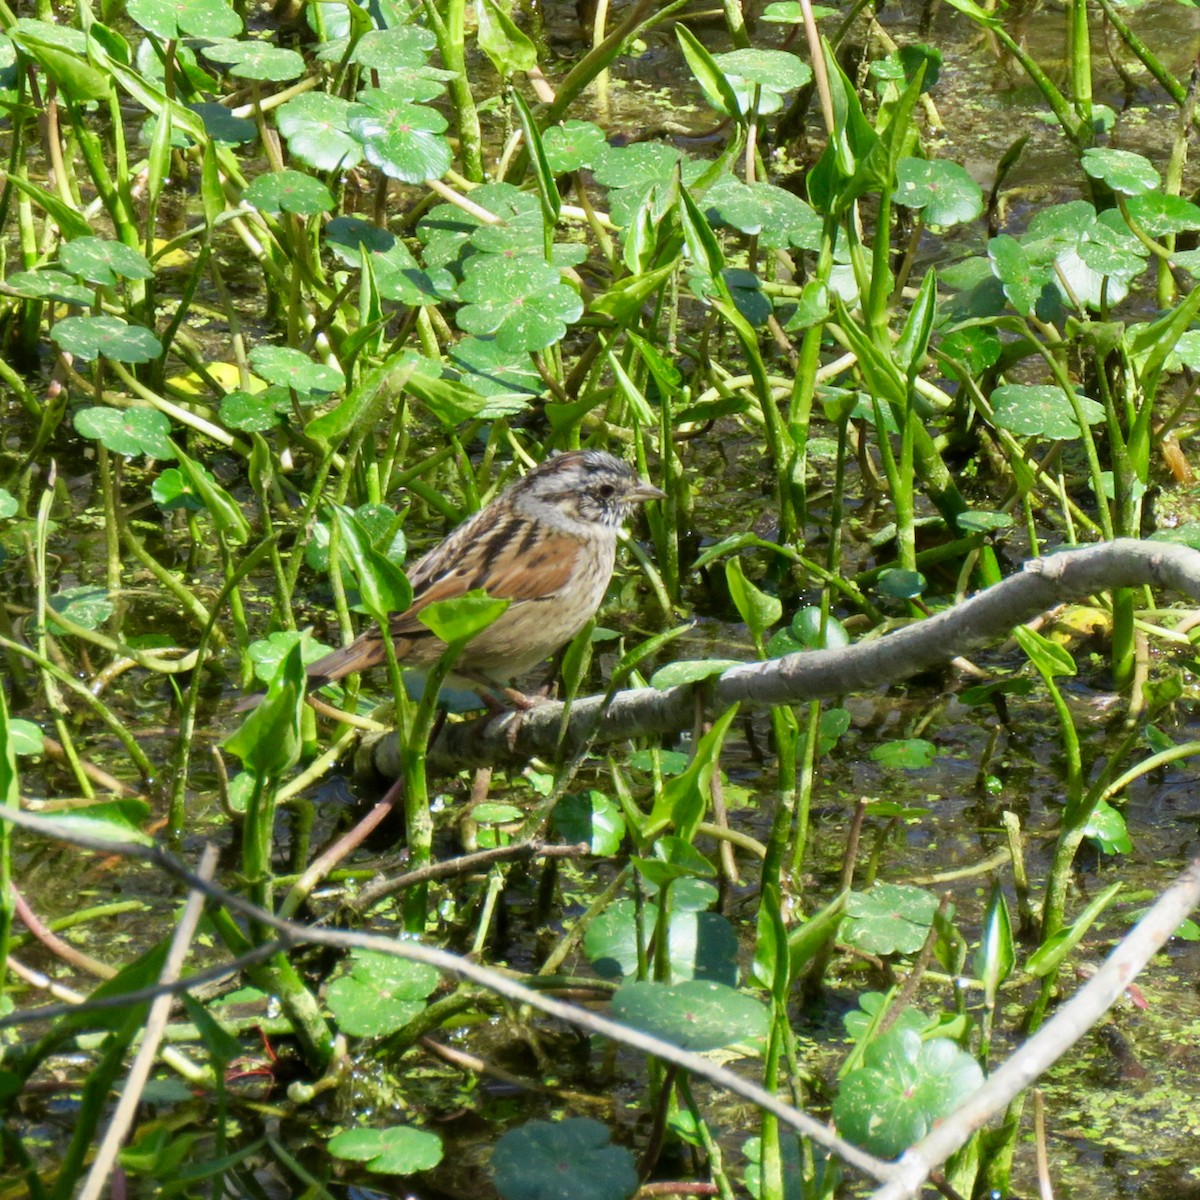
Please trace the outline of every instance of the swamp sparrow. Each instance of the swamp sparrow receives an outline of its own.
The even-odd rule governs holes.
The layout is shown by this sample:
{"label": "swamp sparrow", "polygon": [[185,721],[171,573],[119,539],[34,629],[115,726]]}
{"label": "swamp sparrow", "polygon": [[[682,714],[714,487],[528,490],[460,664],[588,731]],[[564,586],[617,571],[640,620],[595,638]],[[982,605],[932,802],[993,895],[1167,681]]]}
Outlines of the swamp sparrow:
{"label": "swamp sparrow", "polygon": [[[409,573],[414,595],[411,607],[390,617],[389,628],[401,666],[418,668],[434,663],[446,647],[417,617],[426,605],[482,588],[490,597],[512,601],[500,617],[465,645],[454,665],[454,675],[476,686],[499,688],[536,666],[571,639],[599,609],[613,571],[618,530],[640,502],[663,497],[664,492],[641,479],[623,462],[603,451],[585,450],[558,454],[535,468],[463,523],[418,561]],[[311,689],[385,662],[382,632],[377,626],[307,668]]]}

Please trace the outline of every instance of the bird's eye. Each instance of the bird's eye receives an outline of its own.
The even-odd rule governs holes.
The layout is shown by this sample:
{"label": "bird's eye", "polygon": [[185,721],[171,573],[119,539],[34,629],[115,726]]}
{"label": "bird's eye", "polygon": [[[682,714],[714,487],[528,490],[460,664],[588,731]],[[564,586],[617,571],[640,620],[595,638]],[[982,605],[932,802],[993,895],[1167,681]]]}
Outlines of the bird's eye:
{"label": "bird's eye", "polygon": [[602,499],[608,499],[614,496],[616,489],[614,485],[610,483],[605,483],[598,486],[597,493]]}

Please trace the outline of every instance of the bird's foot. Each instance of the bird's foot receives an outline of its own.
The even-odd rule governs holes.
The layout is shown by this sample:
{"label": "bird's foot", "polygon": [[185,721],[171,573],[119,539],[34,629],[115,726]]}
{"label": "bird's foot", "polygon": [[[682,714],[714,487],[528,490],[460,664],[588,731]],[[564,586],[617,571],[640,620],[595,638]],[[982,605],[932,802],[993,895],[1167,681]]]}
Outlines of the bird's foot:
{"label": "bird's foot", "polygon": [[510,687],[504,687],[497,689],[481,689],[479,695],[489,713],[489,722],[505,717],[509,720],[505,731],[507,747],[511,752],[514,748],[526,713],[546,702],[548,698],[546,689],[542,689],[532,695]]}

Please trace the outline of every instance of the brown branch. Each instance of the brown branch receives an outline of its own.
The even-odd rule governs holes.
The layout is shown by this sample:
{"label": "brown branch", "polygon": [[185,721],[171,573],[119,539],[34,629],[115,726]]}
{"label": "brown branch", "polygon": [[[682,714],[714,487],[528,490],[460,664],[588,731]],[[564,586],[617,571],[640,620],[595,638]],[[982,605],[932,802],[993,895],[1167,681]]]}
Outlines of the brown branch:
{"label": "brown branch", "polygon": [[[793,705],[816,699],[878,689],[1007,637],[1014,626],[1030,620],[1055,605],[1117,588],[1150,585],[1181,593],[1200,603],[1200,552],[1172,543],[1120,539],[1110,542],[1062,552],[1028,562],[1021,571],[959,605],[883,637],[844,648],[800,653],[733,668],[711,682],[711,712],[720,713],[737,701],[747,706]],[[429,754],[429,769],[448,772],[476,766],[525,764],[532,757],[556,757],[564,705],[550,701],[519,715],[519,727],[509,741],[514,716],[446,725]],[[693,684],[660,691],[648,688],[618,692],[604,708],[602,696],[575,699],[567,721],[563,746],[568,755],[594,738],[597,744],[686,730],[695,719]],[[394,733],[374,743],[360,758],[359,766],[391,779],[401,775],[401,749]]]}
{"label": "brown branch", "polygon": [[116,969],[66,942],[47,927],[33,911],[23,895],[15,885],[10,885],[14,900],[15,913],[36,940],[40,942],[54,955],[71,966],[102,979],[112,979],[117,973]]}
{"label": "brown branch", "polygon": [[[121,1096],[79,1195],[79,1200],[99,1200],[113,1170],[122,1144],[132,1126],[145,1087],[158,1055],[158,1049],[167,1026],[172,1003],[171,994],[165,993],[154,999],[147,1017],[141,1045],[130,1068]],[[160,975],[160,983],[169,983],[178,979],[203,914],[205,900],[202,891],[191,890],[173,937]],[[216,847],[209,842],[204,848],[197,871],[197,878],[210,883],[219,857]]]}
{"label": "brown branch", "polygon": [[[305,926],[267,912],[241,896],[202,878],[178,859],[157,845],[112,841],[25,811],[0,806],[0,819],[22,828],[81,848],[147,862],[200,893],[274,931],[286,945],[311,944],[372,951],[428,965],[441,972],[470,981],[518,1005],[528,1006],[549,1016],[677,1066],[747,1100],[777,1117],[781,1123],[832,1151],[846,1163],[874,1180],[891,1179],[894,1167],[838,1137],[826,1125],[736,1072],[652,1035],[528,987],[507,974],[419,942],[347,930]],[[11,1018],[0,1017],[0,1029]],[[169,992],[174,985],[167,984],[160,990]]]}
{"label": "brown branch", "polygon": [[509,845],[491,848],[434,863],[393,878],[385,878],[364,887],[352,901],[351,908],[355,913],[363,913],[385,897],[425,882],[473,873],[499,862],[518,861],[537,858],[585,857],[592,852],[588,842],[565,845],[545,843],[537,839]]}
{"label": "brown branch", "polygon": [[1012,1099],[1025,1090],[1105,1015],[1122,996],[1130,983],[1200,901],[1200,859],[1194,860],[1114,950],[1097,972],[1056,1015],[994,1072],[967,1100],[903,1155],[896,1165],[896,1174],[873,1193],[872,1200],[907,1200],[918,1195],[932,1171],[966,1143],[973,1133],[1006,1108]]}

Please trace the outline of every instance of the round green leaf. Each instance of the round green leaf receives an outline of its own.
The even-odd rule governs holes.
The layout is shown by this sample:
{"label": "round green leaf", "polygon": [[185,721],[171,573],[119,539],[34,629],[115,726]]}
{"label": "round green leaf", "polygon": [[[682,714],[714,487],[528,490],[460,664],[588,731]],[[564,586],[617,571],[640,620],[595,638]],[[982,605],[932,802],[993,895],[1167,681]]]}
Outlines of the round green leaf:
{"label": "round green leaf", "polygon": [[304,74],[305,68],[304,59],[297,52],[270,44],[264,41],[241,41],[225,40],[205,46],[203,52],[208,59],[226,65],[230,74],[236,77],[268,82],[283,82],[297,78]]}
{"label": "round green leaf", "polygon": [[1086,201],[1076,200],[1041,209],[1033,215],[1023,240],[1033,258],[1040,262],[1051,261],[1064,246],[1075,245],[1081,233],[1097,216],[1094,207]]}
{"label": "round green leaf", "polygon": [[882,956],[917,953],[923,945],[938,907],[938,897],[932,893],[911,885],[877,884],[868,893],[854,892],[847,898],[841,936],[843,941],[868,953]]}
{"label": "round green leaf", "polygon": [[1123,814],[1107,802],[1102,800],[1095,807],[1084,828],[1084,837],[1091,840],[1106,854],[1112,855],[1132,852],[1133,846]]}
{"label": "round green leaf", "polygon": [[625,1148],[611,1145],[608,1127],[590,1118],[570,1118],[555,1122],[534,1120],[505,1133],[497,1142],[491,1160],[496,1189],[504,1200],[622,1200],[626,1200],[638,1189],[639,1181],[631,1152]]}
{"label": "round green leaf", "polygon": [[490,403],[478,412],[477,416],[492,419],[522,411],[542,392],[544,385],[527,353],[501,349],[494,337],[466,337],[448,350],[448,360],[474,392],[489,399]]}
{"label": "round green leaf", "polygon": [[95,297],[91,289],[77,282],[70,274],[53,269],[14,272],[5,279],[6,286],[20,296],[31,299],[46,300],[80,306],[90,305]]}
{"label": "round green leaf", "polygon": [[426,68],[429,53],[436,45],[435,35],[429,30],[417,25],[401,24],[392,28],[367,30],[356,45],[351,60],[364,68],[389,75]]}
{"label": "round green leaf", "polygon": [[542,350],[560,340],[565,335],[568,325],[582,316],[583,306],[579,294],[561,282],[559,271],[532,255],[513,259],[488,255],[473,259],[471,269],[460,289],[460,296],[466,302],[456,315],[456,323],[467,333],[494,334],[499,347],[510,352]]}
{"label": "round green leaf", "polygon": [[544,245],[544,217],[541,206],[534,196],[507,188],[505,192],[492,195],[488,209],[502,219],[495,224],[479,224],[470,234],[470,245],[488,254],[504,255],[531,254],[543,259]]}
{"label": "round green leaf", "polygon": [[1036,308],[1043,291],[1051,282],[1051,272],[1048,267],[1036,266],[1031,262],[1020,242],[1010,235],[1002,234],[988,241],[988,253],[994,274],[1000,280],[1006,297],[1019,314],[1026,315]]}
{"label": "round green leaf", "polygon": [[130,325],[117,316],[69,316],[55,324],[53,334],[55,340],[63,350],[85,361],[93,361],[102,356],[117,362],[138,363],[153,361],[162,354],[162,345],[151,331],[143,327]]}
{"label": "round green leaf", "polygon": [[984,326],[974,326],[948,333],[940,342],[940,350],[951,361],[948,365],[957,377],[976,377],[999,360],[1002,350],[1002,343],[994,330]]}
{"label": "round green leaf", "polygon": [[844,734],[849,730],[851,722],[851,713],[845,708],[829,708],[823,710],[820,717],[818,732],[819,736],[818,752],[823,755],[830,752]]}
{"label": "round green leaf", "polygon": [[1200,328],[1183,333],[1177,340],[1168,361],[1167,370],[1177,371],[1181,366],[1185,366],[1194,372],[1200,370]]}
{"label": "round green leaf", "polygon": [[878,590],[883,594],[895,599],[909,600],[921,596],[928,584],[925,578],[919,571],[890,568],[880,573],[878,581]]}
{"label": "round green leaf", "polygon": [[43,754],[45,738],[42,731],[34,722],[18,718],[11,718],[8,723],[9,744],[16,756],[37,756]]}
{"label": "round green leaf", "polygon": [[791,634],[805,649],[812,650],[844,648],[850,644],[850,636],[845,627],[836,617],[828,616],[824,618],[824,628],[822,629],[823,616],[819,606],[809,605],[799,609],[793,618],[790,627]]}
{"label": "round green leaf", "polygon": [[455,295],[455,281],[453,275],[443,267],[421,268],[407,247],[398,238],[386,252],[372,254],[371,261],[379,294],[384,298],[412,307],[442,303]]}
{"label": "round green leaf", "polygon": [[98,406],[80,410],[74,417],[75,428],[82,436],[101,441],[108,450],[131,458],[141,455],[160,460],[174,460],[177,456],[169,441],[170,423],[167,417],[155,409],[141,407],[122,410]]}
{"label": "round green leaf", "polygon": [[269,383],[304,393],[332,394],[344,388],[345,379],[341,371],[335,366],[314,361],[301,351],[290,347],[268,346],[259,345],[250,350],[249,362],[253,371]]}
{"label": "round green leaf", "polygon": [[767,1029],[767,1011],[761,1002],[726,985],[706,980],[691,980],[671,985],[646,981],[625,983],[613,998],[613,1013],[617,1019],[684,1049],[701,1052],[721,1048],[739,1042],[765,1038]]}
{"label": "round green leaf", "polygon": [[49,598],[48,604],[53,613],[60,614],[75,624],[88,629],[96,629],[113,615],[114,606],[105,588],[86,585],[81,585],[66,589]]}
{"label": "round green leaf", "polygon": [[393,1126],[386,1129],[359,1129],[347,1130],[334,1136],[328,1143],[329,1154],[337,1158],[364,1163],[368,1170],[377,1173],[407,1175],[433,1169],[443,1158],[442,1140],[434,1133],[405,1126]]}
{"label": "round green leaf", "polygon": [[936,1038],[924,1043],[913,1029],[894,1028],[867,1047],[864,1066],[846,1075],[834,1105],[834,1117],[840,1133],[880,1157],[892,1158],[923,1137],[938,1120],[948,1115],[983,1082],[983,1073],[974,1059],[949,1038]]}
{"label": "round green leaf", "polygon": [[550,169],[556,175],[594,166],[609,148],[603,129],[591,122],[576,120],[570,120],[546,129],[543,133],[543,146]]}
{"label": "round green leaf", "polygon": [[523,810],[515,805],[496,801],[492,801],[473,805],[470,811],[472,820],[481,825],[497,825],[506,824],[521,819],[524,814]]}
{"label": "round green leaf", "polygon": [[980,510],[974,510],[959,514],[956,519],[957,528],[962,533],[990,533],[1013,527],[1014,521],[1011,514],[1004,512]]}
{"label": "round green leaf", "polygon": [[[762,281],[752,272],[737,268],[725,268],[721,274],[726,287],[738,311],[752,326],[757,328],[763,326],[773,314],[772,301],[762,292]],[[705,299],[714,293],[712,282],[706,274],[693,273],[689,282],[693,293]]]}
{"label": "round green leaf", "polygon": [[330,211],[335,207],[335,201],[327,186],[316,178],[294,170],[284,170],[260,175],[247,187],[242,197],[243,201],[262,212],[271,213],[288,212],[307,217]]}
{"label": "round green leaf", "polygon": [[[450,265],[460,261],[467,249],[471,235],[484,224],[480,218],[449,204],[441,204],[425,214],[418,223],[416,233],[424,247],[423,261],[430,265]],[[507,184],[486,184],[472,191],[471,202],[491,212],[500,198],[518,190]],[[527,197],[530,207],[540,210],[540,204],[535,197]]]}
{"label": "round green leaf", "polygon": [[19,509],[19,504],[16,498],[5,488],[0,488],[0,520],[6,519],[16,514]]}
{"label": "round green leaf", "polygon": [[1156,238],[1200,228],[1200,207],[1182,197],[1151,190],[1141,195],[1131,196],[1127,202],[1127,207],[1130,217],[1149,235]]}
{"label": "round green leaf", "polygon": [[232,145],[243,145],[254,141],[259,133],[253,120],[235,115],[222,104],[199,102],[187,105],[189,109],[199,116],[203,124],[204,132],[216,142]]}
{"label": "round green leaf", "polygon": [[[1010,384],[998,387],[991,394],[995,425],[1021,436],[1034,436],[1057,440],[1068,440],[1080,437],[1080,430],[1072,407],[1064,391],[1059,386]],[[1078,400],[1082,412],[1089,425],[1099,424],[1104,418],[1104,411],[1101,405],[1081,395]]]}
{"label": "round green leaf", "polygon": [[611,218],[620,229],[628,227],[654,189],[655,199],[648,216],[655,225],[662,222],[675,201],[673,184],[677,165],[682,168],[684,184],[692,182],[697,164],[684,160],[682,153],[676,148],[657,142],[641,142],[623,147],[610,147],[604,158],[597,163],[593,172],[597,181],[610,189],[609,208]]}
{"label": "round green leaf", "polygon": [[280,133],[286,140],[292,157],[320,171],[344,171],[356,165],[362,157],[361,145],[349,133],[348,121],[351,103],[344,98],[314,91],[295,96],[278,109],[276,119]]}
{"label": "round green leaf", "polygon": [[301,643],[301,659],[306,666],[316,661],[330,652],[331,648],[318,641],[309,634],[292,631],[277,631],[266,638],[252,642],[248,648],[248,655],[254,666],[256,679],[262,682],[269,682],[274,675],[280,663],[295,644]]}
{"label": "round green leaf", "polygon": [[392,956],[366,951],[354,951],[351,956],[349,973],[341,976],[330,985],[327,995],[327,1005],[343,1032],[356,1036],[384,1036],[400,1029],[424,1009],[427,997],[436,989],[439,976],[432,967]]}
{"label": "round green leaf", "polygon": [[620,808],[616,803],[599,791],[590,790],[585,793],[575,793],[564,796],[555,807],[552,818],[555,829],[567,842],[587,842],[592,854],[603,856],[614,856],[620,848],[626,831],[625,821]]}
{"label": "round green leaf", "polygon": [[1082,165],[1089,176],[1103,180],[1115,191],[1130,196],[1136,195],[1156,189],[1161,184],[1161,176],[1151,162],[1142,155],[1128,151],[1108,148],[1089,148],[1082,153]]}
{"label": "round green leaf", "polygon": [[822,219],[809,204],[788,190],[762,182],[746,184],[732,176],[724,176],[705,193],[703,200],[705,215],[714,224],[726,224],[749,235],[756,235],[762,245],[774,248],[794,247],[800,249],[817,250],[820,246],[823,224]]}
{"label": "round green leaf", "polygon": [[897,182],[894,195],[897,202],[909,208],[921,210],[927,224],[942,227],[973,221],[983,212],[983,191],[960,164],[943,160],[928,160],[909,157],[901,159],[897,167]]}
{"label": "round green leaf", "polygon": [[714,55],[713,60],[731,85],[738,98],[741,113],[748,112],[754,99],[755,90],[759,90],[758,112],[763,113],[775,112],[782,105],[781,94],[796,90],[807,85],[812,77],[811,69],[799,57],[786,51],[748,48]]}
{"label": "round green leaf", "polygon": [[[1101,214],[1084,229],[1074,250],[1086,267],[1098,275],[1131,280],[1143,271],[1148,251],[1120,220],[1115,227]],[[1061,256],[1058,264],[1064,265]],[[1111,299],[1112,291],[1110,286],[1109,293]]]}
{"label": "round green leaf", "polygon": [[141,27],[162,40],[179,40],[182,36],[233,38],[243,30],[242,20],[226,0],[129,0],[126,9],[128,16]]}
{"label": "round green leaf", "polygon": [[[711,981],[731,987],[736,986],[739,974],[738,960],[739,946],[737,935],[729,921],[719,913],[688,910],[672,911],[668,926],[668,955],[672,979],[679,983],[691,979]],[[672,887],[672,893],[682,885],[681,881]],[[673,895],[672,905],[678,910],[678,904]]]}
{"label": "round green leaf", "polygon": [[[738,976],[738,940],[730,923],[718,913],[704,911],[713,901],[716,889],[700,880],[684,878],[673,882],[670,894],[672,909],[668,922],[668,955],[672,978],[679,982],[696,978],[735,986]],[[603,978],[617,978],[635,973],[638,964],[637,925],[634,901],[623,899],[609,906],[588,928],[585,934],[583,948],[594,970]],[[643,932],[648,938],[656,925],[658,905],[650,904],[643,915]],[[691,888],[698,889],[695,897],[688,895]]]}
{"label": "round green leaf", "polygon": [[[872,1031],[872,1026],[876,1024],[888,998],[883,992],[863,992],[858,995],[858,1008],[844,1014],[841,1020],[847,1032],[856,1042]],[[919,1009],[910,1006],[903,1009],[897,1017],[893,1027],[912,1029],[920,1033],[930,1025],[930,1018]]]}
{"label": "round green leaf", "polygon": [[885,767],[896,769],[916,770],[928,767],[937,757],[937,748],[925,739],[912,738],[892,740],[876,746],[870,751],[870,757]]}
{"label": "round green leaf", "polygon": [[229,393],[221,400],[220,411],[221,422],[228,428],[238,429],[248,432],[264,432],[275,427],[291,409],[290,395],[285,387],[273,386],[253,394],[239,389]]}
{"label": "round green leaf", "polygon": [[1195,278],[1200,279],[1200,249],[1192,250],[1177,250],[1171,254],[1170,261],[1172,265],[1191,274]]}
{"label": "round green leaf", "polygon": [[[152,485],[151,494],[155,502],[166,511],[181,509],[192,511],[202,511],[205,507],[204,501],[181,471],[175,468],[168,468],[160,473]],[[202,472],[215,485],[215,479],[207,469],[197,464],[196,469]]]}
{"label": "round green leaf", "polygon": [[359,94],[359,102],[351,107],[348,118],[349,132],[362,144],[365,158],[389,177],[410,183],[420,183],[432,178],[440,178],[450,166],[452,157],[449,145],[443,133],[447,126],[446,118],[433,108],[416,104],[385,89],[368,89]]}
{"label": "round green leaf", "polygon": [[324,227],[323,234],[325,243],[343,264],[356,269],[360,264],[363,251],[385,255],[399,242],[395,235],[370,221],[358,217],[338,216],[329,221]]}
{"label": "round green leaf", "polygon": [[930,91],[937,83],[944,60],[943,52],[936,47],[925,43],[911,43],[899,48],[895,55],[902,70],[901,81],[906,85],[915,78],[920,68],[924,66],[921,89],[922,94]]}

